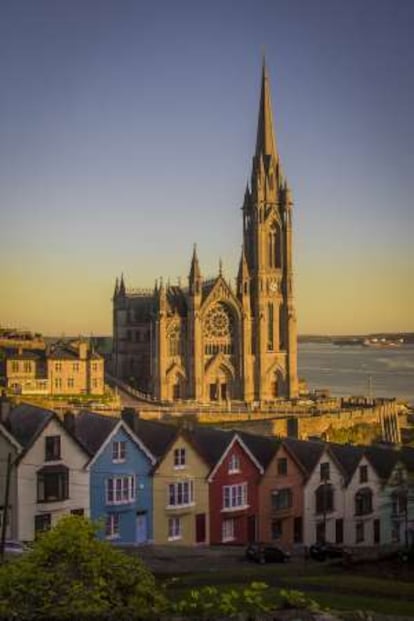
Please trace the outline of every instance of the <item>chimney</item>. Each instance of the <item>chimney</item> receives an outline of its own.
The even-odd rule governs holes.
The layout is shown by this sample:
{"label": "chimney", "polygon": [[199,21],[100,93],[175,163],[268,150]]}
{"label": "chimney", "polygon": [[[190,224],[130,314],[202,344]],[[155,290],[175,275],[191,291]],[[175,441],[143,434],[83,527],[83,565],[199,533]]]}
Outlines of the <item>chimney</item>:
{"label": "chimney", "polygon": [[79,345],[79,358],[82,360],[86,360],[87,356],[88,348],[88,344],[85,342],[80,342]]}
{"label": "chimney", "polygon": [[121,413],[122,420],[126,423],[133,432],[137,432],[137,423],[139,416],[135,409],[131,407],[124,407]]}
{"label": "chimney", "polygon": [[63,422],[64,426],[67,430],[67,431],[73,435],[75,435],[76,427],[75,414],[71,411],[67,411],[64,413]]}
{"label": "chimney", "polygon": [[4,424],[7,420],[9,416],[11,409],[11,403],[6,394],[6,390],[2,390],[1,396],[0,399],[0,422]]}

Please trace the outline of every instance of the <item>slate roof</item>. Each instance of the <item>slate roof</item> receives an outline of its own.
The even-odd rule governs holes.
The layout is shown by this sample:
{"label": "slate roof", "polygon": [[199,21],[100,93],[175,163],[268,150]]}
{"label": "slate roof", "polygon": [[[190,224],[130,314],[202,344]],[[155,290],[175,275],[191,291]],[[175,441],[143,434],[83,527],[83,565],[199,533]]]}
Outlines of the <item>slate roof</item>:
{"label": "slate roof", "polygon": [[212,427],[196,426],[188,433],[190,440],[210,467],[214,467],[225,451],[235,435],[235,432]]}
{"label": "slate roof", "polygon": [[264,470],[268,467],[281,443],[280,439],[274,437],[262,436],[240,431],[235,431],[253,454]]}
{"label": "slate roof", "polygon": [[8,359],[13,360],[37,360],[44,357],[45,353],[44,350],[26,350],[20,351],[17,349],[13,349],[6,354]]}
{"label": "slate roof", "polygon": [[56,416],[54,412],[33,405],[22,403],[11,409],[10,413],[4,424],[5,428],[9,431],[24,449],[27,449],[51,419]]}
{"label": "slate roof", "polygon": [[387,447],[375,446],[370,446],[365,448],[365,454],[376,471],[379,477],[385,480],[389,478],[396,464],[401,458],[399,452]]}
{"label": "slate roof", "polygon": [[48,358],[57,360],[61,359],[75,360],[79,360],[79,356],[78,351],[76,351],[70,347],[62,343],[58,343],[49,351]]}
{"label": "slate roof", "polygon": [[351,479],[364,453],[363,448],[359,446],[329,443],[329,449],[337,461],[344,471],[346,476],[347,482]]}
{"label": "slate roof", "polygon": [[323,442],[312,441],[308,440],[300,440],[292,438],[283,438],[283,443],[303,467],[307,474],[310,475],[315,467],[326,446]]}
{"label": "slate roof", "polygon": [[137,418],[135,425],[136,425],[134,432],[152,454],[158,459],[164,455],[168,447],[176,436],[178,432],[178,428],[174,425],[170,425],[156,421],[148,420]]}
{"label": "slate roof", "polygon": [[73,419],[75,435],[83,446],[88,450],[91,455],[95,454],[109,435],[120,419],[116,417],[107,416],[85,410],[81,410],[78,414],[75,414]]}

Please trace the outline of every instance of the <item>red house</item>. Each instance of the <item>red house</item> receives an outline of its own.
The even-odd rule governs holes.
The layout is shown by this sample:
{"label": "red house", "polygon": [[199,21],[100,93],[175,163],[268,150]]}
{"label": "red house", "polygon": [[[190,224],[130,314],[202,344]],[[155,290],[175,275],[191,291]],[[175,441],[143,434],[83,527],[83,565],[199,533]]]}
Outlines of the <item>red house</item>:
{"label": "red house", "polygon": [[213,468],[208,478],[209,486],[210,514],[210,544],[228,543],[235,544],[244,544],[257,539],[258,511],[258,496],[259,482],[264,470],[261,464],[239,434],[235,433]]}

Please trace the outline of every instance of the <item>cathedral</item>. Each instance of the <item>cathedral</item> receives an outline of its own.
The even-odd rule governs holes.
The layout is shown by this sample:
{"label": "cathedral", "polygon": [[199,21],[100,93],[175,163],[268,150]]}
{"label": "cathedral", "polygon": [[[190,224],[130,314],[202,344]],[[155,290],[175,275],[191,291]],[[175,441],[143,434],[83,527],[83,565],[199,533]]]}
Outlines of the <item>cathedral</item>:
{"label": "cathedral", "polygon": [[268,71],[264,62],[262,72],[257,135],[250,182],[245,191],[242,209],[243,229],[243,243],[235,290],[224,277],[221,270],[214,279],[204,280],[195,246],[192,255],[187,287],[168,285],[161,280],[151,289],[127,289],[123,277],[117,280],[113,297],[113,374],[163,403],[183,400],[201,403],[233,402],[262,403],[298,397],[296,319],[293,292],[292,239],[292,193],[283,174],[275,138]]}

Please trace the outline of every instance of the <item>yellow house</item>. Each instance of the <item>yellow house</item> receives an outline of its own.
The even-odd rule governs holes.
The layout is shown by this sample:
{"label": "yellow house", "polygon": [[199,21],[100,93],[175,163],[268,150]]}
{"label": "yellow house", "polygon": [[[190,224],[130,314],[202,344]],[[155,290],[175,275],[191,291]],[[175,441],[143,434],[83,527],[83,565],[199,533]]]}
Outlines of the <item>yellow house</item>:
{"label": "yellow house", "polygon": [[159,544],[186,545],[200,545],[209,543],[209,488],[207,477],[210,470],[210,466],[197,449],[189,433],[182,431],[176,437],[155,469],[153,474],[154,534],[154,543]]}

